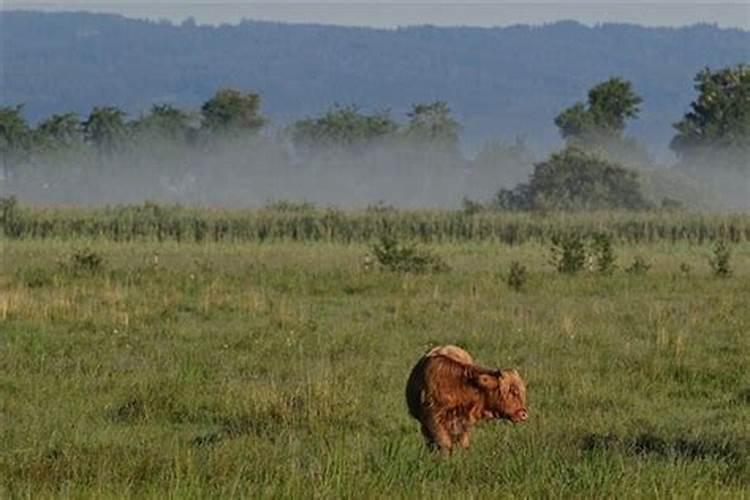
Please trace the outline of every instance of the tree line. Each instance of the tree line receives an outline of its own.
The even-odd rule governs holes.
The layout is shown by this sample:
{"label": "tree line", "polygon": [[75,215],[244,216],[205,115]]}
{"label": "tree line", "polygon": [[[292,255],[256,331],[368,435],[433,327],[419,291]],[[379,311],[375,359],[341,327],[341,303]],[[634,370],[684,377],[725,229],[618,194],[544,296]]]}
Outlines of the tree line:
{"label": "tree line", "polygon": [[[590,88],[586,99],[561,111],[553,120],[565,144],[564,149],[539,162],[520,139],[514,145],[496,141],[487,143],[472,160],[465,159],[460,147],[461,127],[444,100],[414,104],[401,123],[386,109],[368,113],[355,105],[335,106],[320,115],[297,120],[280,131],[271,131],[269,119],[261,112],[261,95],[228,88],[219,90],[197,110],[184,110],[169,104],[154,104],[149,112],[129,121],[125,112],[115,106],[95,107],[86,118],[72,113],[55,114],[33,126],[24,119],[23,105],[0,107],[0,151],[3,191],[12,193],[14,179],[33,166],[86,156],[102,169],[118,154],[168,145],[188,151],[213,151],[226,141],[270,141],[288,146],[280,153],[284,160],[302,165],[332,163],[341,156],[355,158],[380,147],[398,147],[407,143],[412,152],[430,155],[430,161],[469,172],[518,167],[529,176],[527,182],[519,182],[513,189],[502,188],[491,202],[496,208],[516,210],[595,208],[642,208],[649,204],[640,193],[636,173],[623,167],[649,163],[648,154],[636,141],[624,134],[628,122],[638,118],[643,102],[631,82],[615,76]],[[673,125],[676,132],[669,145],[678,158],[677,169],[688,172],[730,169],[750,176],[750,68],[742,64],[717,70],[703,69],[694,78],[697,96],[684,116]]]}

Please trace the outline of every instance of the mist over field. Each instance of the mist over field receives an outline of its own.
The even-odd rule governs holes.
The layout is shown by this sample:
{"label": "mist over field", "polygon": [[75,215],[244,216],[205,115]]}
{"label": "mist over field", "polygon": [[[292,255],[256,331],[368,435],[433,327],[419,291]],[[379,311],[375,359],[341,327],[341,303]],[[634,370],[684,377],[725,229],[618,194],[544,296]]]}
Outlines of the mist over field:
{"label": "mist over field", "polygon": [[402,207],[458,207],[463,197],[488,199],[501,187],[511,187],[525,179],[531,171],[530,156],[508,156],[490,165],[465,161],[459,154],[428,150],[418,144],[381,144],[364,147],[358,152],[344,152],[330,148],[318,150],[314,157],[298,157],[291,147],[271,138],[256,137],[251,139],[222,139],[206,149],[182,148],[166,143],[154,143],[101,158],[92,153],[82,153],[59,159],[51,158],[29,169],[19,169],[5,191],[28,203],[55,204],[85,204],[153,202],[251,207],[282,200],[304,201],[318,205],[335,205],[343,207],[360,207],[381,202]]}
{"label": "mist over field", "polygon": [[[464,199],[487,202],[501,189],[510,189],[528,179],[535,165],[545,157],[520,142],[493,141],[469,158],[457,151],[441,151],[419,142],[395,141],[364,145],[355,152],[326,146],[317,149],[314,155],[299,154],[289,142],[271,136],[263,135],[250,138],[224,138],[213,141],[209,147],[196,148],[157,139],[133,145],[104,156],[88,150],[70,151],[46,157],[14,172],[0,182],[0,196],[15,196],[25,203],[48,205],[90,205],[152,202],[234,207],[259,207],[278,201],[305,202],[319,206],[358,208],[381,204],[404,208],[460,208]],[[629,162],[628,167],[636,172],[644,195],[656,205],[665,197],[678,201],[688,208],[711,210],[750,210],[750,178],[746,164],[721,165],[725,157],[719,152],[702,160],[709,168],[683,169],[648,163]]]}

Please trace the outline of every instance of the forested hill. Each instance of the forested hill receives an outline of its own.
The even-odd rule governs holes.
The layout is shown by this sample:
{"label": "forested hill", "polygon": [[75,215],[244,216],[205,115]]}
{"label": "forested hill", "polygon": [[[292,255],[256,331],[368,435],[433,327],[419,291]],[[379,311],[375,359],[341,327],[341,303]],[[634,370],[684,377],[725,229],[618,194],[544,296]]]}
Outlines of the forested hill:
{"label": "forested hill", "polygon": [[671,124],[680,118],[695,95],[692,80],[697,71],[706,66],[713,68],[750,61],[750,32],[704,25],[675,29],[609,24],[591,28],[569,21],[538,27],[518,26],[496,29],[416,27],[389,30],[243,21],[240,25],[202,26],[189,21],[179,25],[130,19],[119,16],[69,13],[0,12],[0,46],[2,50],[0,105],[25,104],[26,117],[33,121],[57,112],[75,111],[86,115],[94,105],[117,105],[134,116],[158,102],[196,108],[222,86],[232,86],[262,93],[264,110],[276,125],[323,111],[335,103],[360,105],[367,110],[389,108],[399,117],[412,103],[437,99],[447,100],[464,128],[464,139],[469,145],[489,137],[525,136],[532,145],[547,147],[558,141],[552,118],[562,109],[581,99],[593,84],[616,74],[630,80],[644,100],[641,116],[628,131],[654,149],[663,148],[673,134]]}

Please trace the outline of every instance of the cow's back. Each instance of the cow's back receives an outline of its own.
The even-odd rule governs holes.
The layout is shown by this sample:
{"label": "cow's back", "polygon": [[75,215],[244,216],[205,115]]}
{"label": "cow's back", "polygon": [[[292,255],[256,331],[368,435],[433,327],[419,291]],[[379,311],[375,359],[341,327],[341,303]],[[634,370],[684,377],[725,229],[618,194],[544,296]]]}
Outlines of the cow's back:
{"label": "cow's back", "polygon": [[472,357],[466,350],[454,345],[444,345],[442,346],[438,346],[429,351],[425,356],[428,357],[437,356],[441,355],[463,364],[470,365],[475,364]]}
{"label": "cow's back", "polygon": [[[449,394],[461,385],[462,367],[473,365],[473,360],[469,353],[459,347],[451,345],[437,346],[421,357],[412,370],[408,379],[406,389],[406,400],[410,415],[417,420],[423,421],[426,402],[425,398],[430,394],[445,392]],[[441,391],[439,386],[447,387],[449,391]]]}

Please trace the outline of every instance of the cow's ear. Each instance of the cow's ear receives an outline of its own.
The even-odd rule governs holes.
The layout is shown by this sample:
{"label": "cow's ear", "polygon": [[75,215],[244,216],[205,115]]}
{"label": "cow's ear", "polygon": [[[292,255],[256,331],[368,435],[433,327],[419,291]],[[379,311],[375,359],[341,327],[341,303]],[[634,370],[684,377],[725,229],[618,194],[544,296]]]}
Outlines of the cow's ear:
{"label": "cow's ear", "polygon": [[475,379],[478,386],[489,390],[493,390],[497,388],[499,383],[497,375],[490,373],[485,372],[477,373],[476,379]]}

